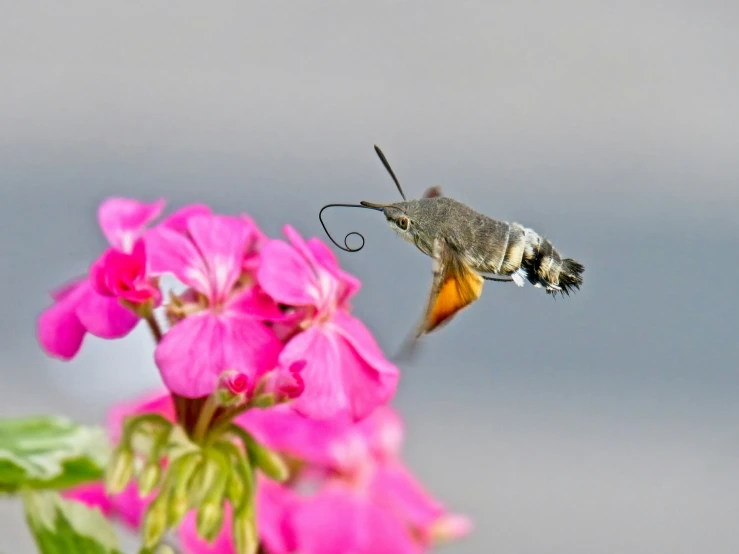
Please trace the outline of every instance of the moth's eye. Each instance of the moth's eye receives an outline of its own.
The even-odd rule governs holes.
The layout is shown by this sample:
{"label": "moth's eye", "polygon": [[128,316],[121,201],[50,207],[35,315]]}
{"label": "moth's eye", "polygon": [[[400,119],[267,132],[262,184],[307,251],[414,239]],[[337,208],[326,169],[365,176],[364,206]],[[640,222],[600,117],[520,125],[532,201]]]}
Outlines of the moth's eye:
{"label": "moth's eye", "polygon": [[397,220],[397,224],[400,229],[404,231],[407,231],[409,227],[409,219],[406,217],[402,217]]}

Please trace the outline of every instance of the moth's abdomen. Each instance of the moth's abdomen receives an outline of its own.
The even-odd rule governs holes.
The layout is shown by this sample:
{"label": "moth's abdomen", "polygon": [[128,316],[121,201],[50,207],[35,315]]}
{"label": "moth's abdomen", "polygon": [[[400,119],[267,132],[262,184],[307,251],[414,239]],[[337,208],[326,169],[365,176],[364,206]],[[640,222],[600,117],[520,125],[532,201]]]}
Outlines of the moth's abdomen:
{"label": "moth's abdomen", "polygon": [[492,220],[483,227],[478,228],[473,242],[475,246],[465,252],[468,263],[479,272],[510,276],[522,287],[525,278],[536,287],[543,287],[550,294],[558,293],[567,294],[581,286],[584,268],[579,262],[568,258],[563,259],[549,240],[542,237],[534,231],[519,224]]}
{"label": "moth's abdomen", "polygon": [[582,275],[584,268],[579,262],[570,258],[562,258],[549,240],[530,229],[521,227],[524,232],[524,250],[521,262],[521,267],[526,273],[526,279],[536,287],[544,287],[548,294],[555,294],[559,292],[563,295],[579,289],[583,282]]}

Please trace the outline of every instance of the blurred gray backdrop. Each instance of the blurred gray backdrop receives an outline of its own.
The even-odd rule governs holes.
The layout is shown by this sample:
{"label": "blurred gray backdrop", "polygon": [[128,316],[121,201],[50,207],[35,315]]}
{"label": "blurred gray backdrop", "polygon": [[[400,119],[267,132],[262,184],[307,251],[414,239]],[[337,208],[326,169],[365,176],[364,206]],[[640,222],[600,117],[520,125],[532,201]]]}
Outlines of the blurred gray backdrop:
{"label": "blurred gray backdrop", "polygon": [[[316,214],[325,202],[394,201],[398,195],[371,147],[382,146],[410,197],[432,185],[494,217],[529,225],[549,237],[561,252],[586,264],[582,293],[554,302],[540,290],[488,283],[480,300],[427,340],[417,362],[404,366],[396,405],[408,419],[407,462],[451,509],[473,516],[477,529],[469,539],[442,550],[457,553],[679,554],[739,552],[739,349],[737,345],[739,197],[739,9],[734,2],[565,1],[441,2],[375,0],[371,2],[84,2],[4,2],[0,28],[0,245],[4,317],[0,320],[1,416],[55,411],[89,422],[101,422],[109,405],[160,385],[144,328],[122,341],[86,340],[81,355],[68,365],[45,358],[35,342],[35,318],[49,303],[47,291],[85,270],[105,245],[94,218],[98,203],[108,195],[169,199],[171,208],[201,200],[226,213],[248,212],[272,236],[288,222],[305,235],[325,238]],[[336,236],[359,229],[368,241],[361,254],[337,253],[342,265],[364,282],[353,306],[390,356],[419,316],[431,280],[431,262],[393,234],[378,213],[336,210],[325,215]],[[7,553],[33,553],[18,503],[0,503],[0,549]]]}

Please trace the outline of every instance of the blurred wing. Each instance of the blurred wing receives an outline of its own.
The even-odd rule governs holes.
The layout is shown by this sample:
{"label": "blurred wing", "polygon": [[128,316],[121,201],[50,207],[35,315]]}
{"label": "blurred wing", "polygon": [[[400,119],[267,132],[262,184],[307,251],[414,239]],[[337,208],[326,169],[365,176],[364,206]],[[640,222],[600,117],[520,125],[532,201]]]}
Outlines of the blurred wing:
{"label": "blurred wing", "polygon": [[450,320],[460,311],[475,301],[480,297],[484,280],[459,259],[456,253],[444,240],[436,239],[434,243],[434,277],[430,294],[423,320],[416,334],[417,338],[432,331]]}
{"label": "blurred wing", "polygon": [[433,259],[434,263],[434,276],[431,290],[423,319],[415,332],[405,340],[399,352],[395,357],[396,361],[407,360],[415,353],[419,338],[451,320],[455,314],[475,301],[480,297],[484,280],[459,259],[456,253],[444,240],[436,239],[434,243]]}

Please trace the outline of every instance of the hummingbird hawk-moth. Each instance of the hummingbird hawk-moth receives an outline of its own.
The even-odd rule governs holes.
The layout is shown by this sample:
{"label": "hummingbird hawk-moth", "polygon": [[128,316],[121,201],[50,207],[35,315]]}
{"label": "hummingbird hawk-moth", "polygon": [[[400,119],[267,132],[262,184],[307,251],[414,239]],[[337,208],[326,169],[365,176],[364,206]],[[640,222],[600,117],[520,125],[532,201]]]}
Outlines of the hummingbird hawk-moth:
{"label": "hummingbird hawk-moth", "polygon": [[[433,279],[430,293],[423,316],[412,338],[414,341],[447,323],[460,311],[480,298],[484,280],[512,282],[521,288],[526,280],[537,288],[542,288],[550,295],[568,295],[581,287],[584,266],[572,258],[563,258],[550,241],[531,229],[514,222],[499,221],[476,211],[463,203],[443,195],[439,187],[430,187],[420,199],[407,200],[398,180],[380,148],[375,145],[375,151],[393,180],[404,201],[382,204],[363,201],[358,204],[329,204],[321,210],[335,206],[367,208],[383,212],[390,227],[403,238],[433,260]],[[343,247],[334,241],[321,219],[324,230],[334,244],[343,250],[353,252],[360,250],[364,245],[364,239],[358,232],[349,233],[345,238]],[[357,248],[351,249],[347,243],[348,237],[354,234],[362,237],[362,244]]]}

